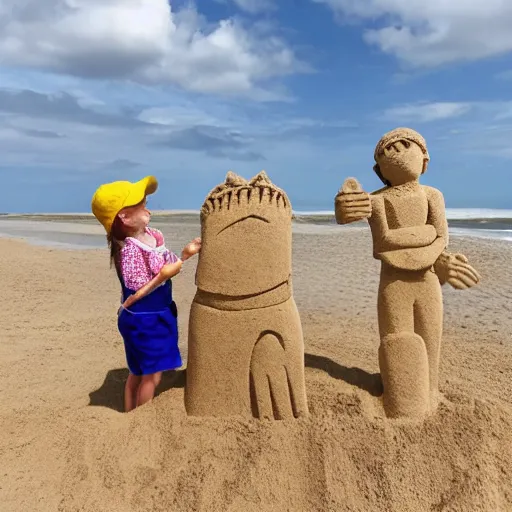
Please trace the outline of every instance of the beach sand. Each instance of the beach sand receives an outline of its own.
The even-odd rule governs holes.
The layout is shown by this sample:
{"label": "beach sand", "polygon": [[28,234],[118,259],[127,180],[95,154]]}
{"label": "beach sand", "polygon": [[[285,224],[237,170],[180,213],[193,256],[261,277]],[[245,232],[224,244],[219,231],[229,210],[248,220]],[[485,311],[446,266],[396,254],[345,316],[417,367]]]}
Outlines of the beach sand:
{"label": "beach sand", "polygon": [[[483,277],[479,287],[463,292],[444,287],[445,327],[442,349],[440,385],[443,397],[437,414],[418,424],[384,418],[377,358],[378,342],[376,303],[379,263],[371,258],[370,231],[340,228],[336,233],[294,235],[294,290],[304,329],[307,392],[311,414],[307,419],[284,422],[186,417],[183,402],[184,371],[168,372],[156,400],[128,414],[121,413],[123,386],[127,373],[122,342],[115,323],[120,291],[115,272],[109,269],[107,250],[66,250],[32,246],[20,241],[0,240],[0,278],[2,285],[0,364],[0,508],[2,512],[259,511],[487,511],[512,511],[512,291],[511,244],[504,242],[451,238],[450,250],[464,252]],[[188,310],[194,293],[195,261],[189,261],[173,282],[179,313],[181,351],[186,359]],[[199,234],[198,224],[163,229],[175,249]]]}

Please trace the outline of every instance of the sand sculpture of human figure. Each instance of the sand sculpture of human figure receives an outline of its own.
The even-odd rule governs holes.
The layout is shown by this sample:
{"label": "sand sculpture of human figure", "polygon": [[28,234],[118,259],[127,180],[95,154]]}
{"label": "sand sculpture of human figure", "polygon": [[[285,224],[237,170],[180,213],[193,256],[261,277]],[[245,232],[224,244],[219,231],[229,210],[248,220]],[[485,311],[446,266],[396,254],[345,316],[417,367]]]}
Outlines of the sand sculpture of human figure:
{"label": "sand sculpture of human figure", "polygon": [[188,414],[196,416],[228,416],[239,415],[267,419],[289,419],[306,415],[308,411],[304,375],[304,352],[302,326],[292,291],[291,274],[292,257],[291,204],[285,192],[275,186],[263,171],[249,181],[229,171],[225,181],[210,192],[201,209],[201,235],[202,245],[196,273],[197,291],[190,310],[185,406]]}
{"label": "sand sculpture of human figure", "polygon": [[376,146],[374,170],[386,186],[370,195],[364,192],[357,180],[350,178],[346,180],[335,198],[336,223],[343,224],[368,219],[372,235],[374,257],[382,262],[378,295],[378,318],[380,335],[379,362],[384,391],[383,399],[386,415],[390,417],[422,417],[436,410],[438,402],[438,378],[443,316],[443,307],[441,286],[447,282],[456,289],[467,289],[478,283],[480,277],[463,255],[447,253],[448,229],[443,195],[438,189],[419,184],[419,178],[427,169],[429,156],[424,138],[413,129],[397,128],[383,136]]}

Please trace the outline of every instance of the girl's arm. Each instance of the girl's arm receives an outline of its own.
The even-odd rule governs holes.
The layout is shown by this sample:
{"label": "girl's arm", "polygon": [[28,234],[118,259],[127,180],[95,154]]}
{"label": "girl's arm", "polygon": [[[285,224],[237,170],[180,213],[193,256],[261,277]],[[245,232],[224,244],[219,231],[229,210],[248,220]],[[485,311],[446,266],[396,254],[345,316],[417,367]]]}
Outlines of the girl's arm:
{"label": "girl's arm", "polygon": [[147,263],[142,250],[130,240],[125,243],[125,244],[121,250],[120,268],[124,283],[126,287],[132,290],[137,290],[145,284],[148,278]]}
{"label": "girl's arm", "polygon": [[133,294],[129,296],[123,304],[123,308],[127,308],[150,293],[164,282],[178,274],[181,270],[182,265],[182,261],[178,260],[177,262],[164,265],[156,276],[140,288]]}
{"label": "girl's arm", "polygon": [[[188,244],[183,250],[182,255],[182,260],[178,259],[176,255],[171,254],[171,258],[172,260],[176,259],[177,261],[163,265],[155,277],[141,287],[123,303],[123,307],[127,308],[142,298],[146,296],[159,286],[165,281],[177,275],[181,270],[183,262],[199,252],[201,247],[201,238],[196,238]],[[153,269],[159,263],[158,259],[154,261],[150,261],[150,265]]]}

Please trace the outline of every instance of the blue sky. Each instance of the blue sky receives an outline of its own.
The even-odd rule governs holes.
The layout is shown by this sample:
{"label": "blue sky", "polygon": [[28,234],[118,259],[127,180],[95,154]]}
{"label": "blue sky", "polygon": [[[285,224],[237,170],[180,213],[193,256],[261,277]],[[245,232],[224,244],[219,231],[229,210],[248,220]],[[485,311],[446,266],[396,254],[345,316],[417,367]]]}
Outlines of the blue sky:
{"label": "blue sky", "polygon": [[199,209],[206,194],[232,170],[248,178],[265,169],[273,181],[287,191],[295,210],[332,210],[334,196],[345,177],[356,176],[367,191],[381,186],[372,171],[374,146],[383,133],[398,126],[411,126],[426,137],[432,162],[422,182],[440,188],[449,207],[481,207],[512,208],[512,2],[501,0],[430,0],[428,4],[415,0],[208,0],[185,1],[134,0],[3,0],[0,7],[0,211],[19,212],[89,211],[91,195],[100,183],[120,179],[136,180],[148,174],[156,174],[161,186],[149,205],[156,209]]}

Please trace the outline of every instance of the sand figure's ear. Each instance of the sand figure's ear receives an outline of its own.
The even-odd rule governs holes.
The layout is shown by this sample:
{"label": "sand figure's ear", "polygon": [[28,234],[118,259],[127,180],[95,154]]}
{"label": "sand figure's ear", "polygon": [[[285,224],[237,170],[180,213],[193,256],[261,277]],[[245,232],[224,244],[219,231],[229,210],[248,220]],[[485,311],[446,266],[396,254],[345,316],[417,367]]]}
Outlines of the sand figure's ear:
{"label": "sand figure's ear", "polygon": [[262,171],[252,178],[249,183],[252,186],[268,186],[272,185],[272,184],[269,178],[264,170],[262,170]]}
{"label": "sand figure's ear", "polygon": [[384,185],[389,186],[387,187],[391,186],[391,183],[385,178],[384,177],[380,169],[380,168],[379,164],[375,164],[373,167],[374,172],[375,172]]}
{"label": "sand figure's ear", "polygon": [[424,160],[423,168],[422,173],[423,174],[425,173],[428,167],[429,161],[428,152],[427,155],[425,159]]}
{"label": "sand figure's ear", "polygon": [[246,180],[242,177],[231,171],[228,171],[227,176],[226,174],[225,184],[231,187],[236,187],[240,186],[247,185],[247,180]]}

